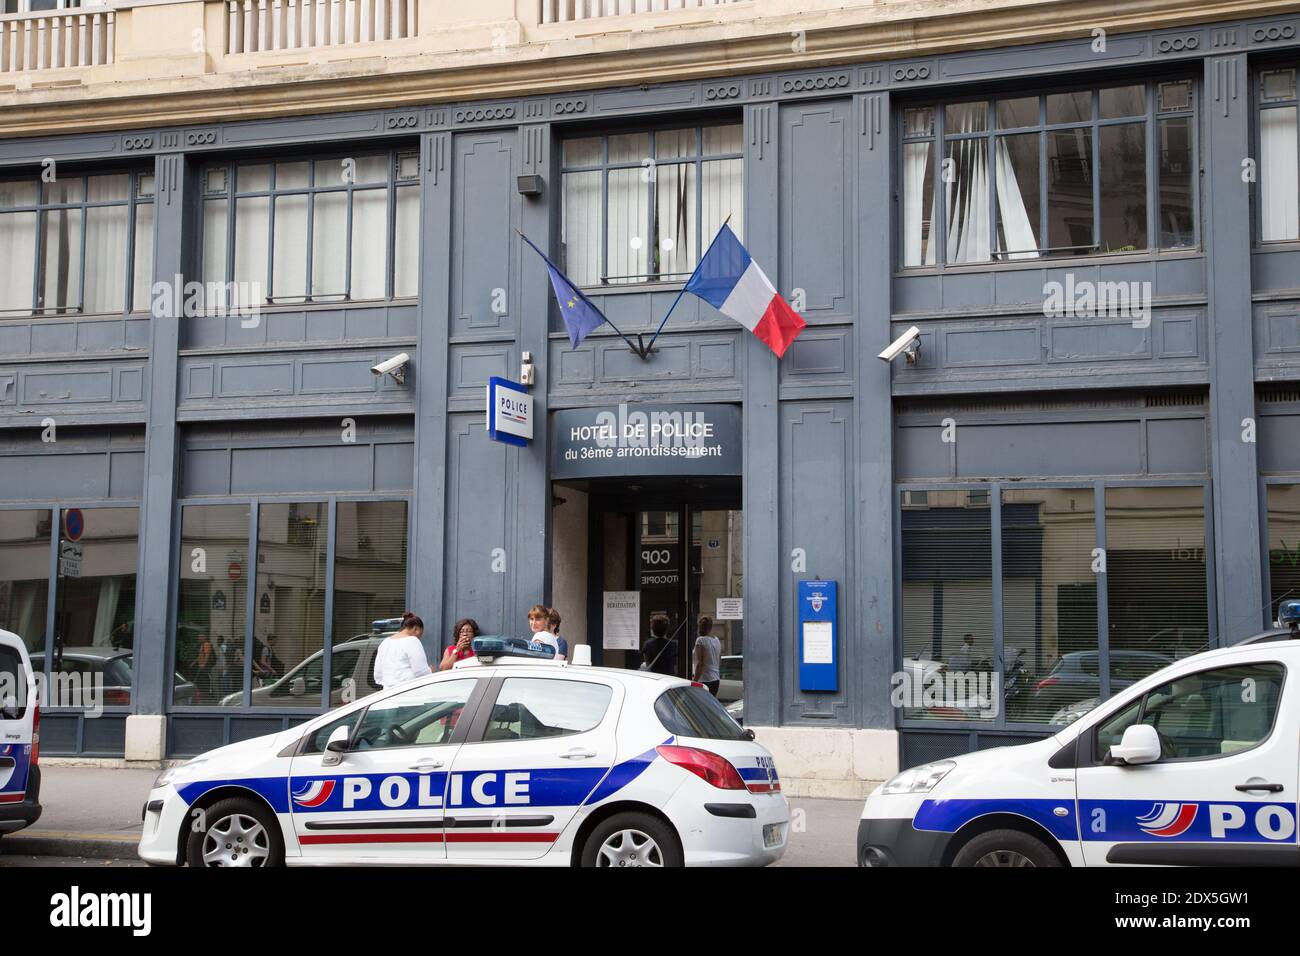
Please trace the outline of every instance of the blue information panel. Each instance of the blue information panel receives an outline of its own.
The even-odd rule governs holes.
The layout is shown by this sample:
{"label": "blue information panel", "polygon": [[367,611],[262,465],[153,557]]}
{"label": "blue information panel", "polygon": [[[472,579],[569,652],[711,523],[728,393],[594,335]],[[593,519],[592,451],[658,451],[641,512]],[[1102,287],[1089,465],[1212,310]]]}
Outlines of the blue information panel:
{"label": "blue information panel", "polygon": [[837,657],[837,581],[799,581],[798,614],[799,681],[801,691],[838,691]]}

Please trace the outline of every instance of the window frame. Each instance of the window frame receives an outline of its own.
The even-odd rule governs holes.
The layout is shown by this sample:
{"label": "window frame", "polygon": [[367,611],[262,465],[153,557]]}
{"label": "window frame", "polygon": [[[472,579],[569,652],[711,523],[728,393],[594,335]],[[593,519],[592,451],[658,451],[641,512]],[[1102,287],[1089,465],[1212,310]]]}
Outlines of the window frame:
{"label": "window frame", "polygon": [[1086,747],[1086,754],[1082,749],[1076,752],[1087,761],[1079,760],[1080,765],[1095,767],[1107,766],[1104,755],[1097,756],[1098,729],[1137,702],[1138,713],[1133,725],[1141,723],[1146,714],[1147,700],[1150,695],[1171,683],[1209,673],[1242,667],[1279,666],[1282,671],[1282,682],[1279,689],[1278,704],[1266,735],[1249,747],[1226,753],[1180,757],[1161,757],[1151,765],[1183,764],[1223,759],[1251,752],[1266,744],[1276,730],[1290,672],[1284,662],[1273,658],[1246,661],[1224,662],[1184,673],[1161,682],[1142,692],[1117,704],[1091,723],[1076,739],[1079,746]]}
{"label": "window frame", "polygon": [[[611,718],[611,713],[616,710],[621,713],[625,690],[618,681],[601,679],[591,676],[568,673],[561,677],[542,676],[536,673],[521,673],[513,675],[492,675],[490,681],[478,710],[475,714],[472,726],[464,743],[480,745],[509,744],[517,745],[545,743],[600,731]],[[609,688],[610,696],[600,720],[590,729],[546,737],[489,739],[485,735],[492,714],[506,681],[512,678],[527,680],[559,680],[597,685]]]}
{"label": "window frame", "polygon": [[[57,181],[79,180],[81,184],[81,200],[62,203],[46,201],[48,183],[39,174],[27,176],[0,175],[0,183],[31,182],[37,186],[37,203],[1,208],[0,214],[11,215],[30,213],[35,215],[34,244],[34,268],[29,310],[0,311],[0,320],[28,318],[32,319],[101,316],[121,317],[151,312],[154,271],[152,266],[143,304],[135,302],[135,269],[137,249],[137,219],[139,206],[156,207],[157,181],[154,167],[143,166],[126,168],[82,169],[74,173],[58,176]],[[127,213],[123,300],[118,311],[86,312],[87,210],[97,208],[125,208]],[[46,267],[46,219],[50,211],[76,211],[80,214],[79,268],[76,306],[63,308],[38,307],[37,303],[43,293],[42,280]],[[88,180],[96,176],[126,175],[128,179],[128,197],[123,200],[88,200]],[[142,182],[150,178],[155,185],[148,195],[141,195]],[[153,231],[156,237],[157,219],[155,211]]]}
{"label": "window frame", "polygon": [[[419,299],[418,272],[415,294],[399,297],[395,294],[397,234],[397,205],[399,190],[414,190],[418,197],[422,184],[418,171],[414,178],[402,179],[400,170],[403,159],[418,157],[418,147],[407,146],[320,154],[257,156],[205,163],[201,169],[198,223],[196,229],[200,280],[206,287],[211,282],[228,286],[235,281],[238,207],[241,200],[266,199],[267,250],[262,299],[255,307],[285,308],[326,305],[380,304],[396,301],[413,301]],[[353,299],[353,227],[356,192],[381,192],[386,196],[384,294],[379,298]],[[346,261],[343,293],[312,294],[315,253],[316,196],[341,193],[347,197],[344,251]],[[275,299],[275,226],[277,201],[296,196],[306,197],[306,238],[301,253],[304,257],[304,296]],[[387,177],[384,183],[316,184],[318,164],[386,156]],[[202,274],[206,253],[207,214],[210,203],[224,202],[226,220],[223,276],[217,277]],[[305,162],[308,168],[308,185],[277,187],[278,166]],[[239,189],[240,170],[260,166],[268,167],[268,183],[265,189]],[[226,174],[224,190],[208,190],[209,174],[221,170]],[[205,312],[221,311],[218,305],[204,301]],[[417,220],[415,240],[418,245],[421,231]]]}
{"label": "window frame", "polygon": [[[404,502],[406,509],[407,565],[404,586],[408,597],[412,588],[413,492],[379,493],[298,494],[289,492],[272,494],[181,497],[175,500],[173,518],[177,532],[171,586],[172,618],[169,622],[166,649],[169,670],[164,694],[169,711],[189,715],[216,715],[225,716],[254,714],[260,716],[315,717],[331,710],[330,701],[333,673],[335,582],[337,555],[337,504],[351,502]],[[323,670],[321,695],[317,706],[301,707],[254,705],[251,700],[252,645],[257,604],[250,586],[246,597],[243,654],[242,702],[235,706],[222,706],[218,704],[181,705],[175,703],[176,660],[179,605],[182,565],[186,558],[181,542],[184,507],[228,505],[243,506],[249,508],[248,555],[249,568],[256,567],[259,511],[262,503],[269,504],[326,503],[329,527],[326,555],[326,593],[323,614]]]}
{"label": "window frame", "polygon": [[[28,653],[44,655],[44,666],[40,672],[46,688],[52,686],[54,632],[58,608],[58,549],[62,531],[62,513],[72,509],[86,511],[102,509],[137,509],[136,587],[133,617],[138,625],[143,593],[139,580],[142,539],[140,532],[143,503],[141,498],[121,498],[123,499],[11,501],[0,502],[0,511],[30,511],[45,510],[51,512],[51,523],[47,580],[47,601],[42,644],[39,650],[33,649]],[[139,668],[132,666],[131,702],[127,704],[101,705],[105,714],[134,714],[138,696]],[[87,714],[86,707],[52,705],[41,709],[50,716],[74,716]]]}
{"label": "window frame", "polygon": [[[1213,544],[1213,518],[1212,481],[1209,477],[1161,478],[1091,478],[1012,481],[896,481],[893,486],[894,607],[894,673],[902,672],[904,654],[902,497],[905,491],[963,491],[990,490],[990,505],[992,616],[994,659],[1004,662],[998,671],[1000,683],[1005,676],[1004,578],[1002,556],[1002,490],[1092,489],[1097,548],[1106,549],[1106,490],[1146,487],[1202,488],[1205,537],[1207,628],[1210,647],[1222,646],[1217,624],[1216,565]],[[1007,720],[1006,707],[1000,705],[995,720],[951,719],[926,719],[905,716],[902,708],[895,712],[895,726],[900,730],[930,732],[1051,735],[1063,729],[1050,724]],[[1108,572],[1095,574],[1097,582],[1097,643],[1101,708],[1112,701],[1109,629]]]}
{"label": "window frame", "polygon": [[[1061,267],[1066,263],[1122,257],[1155,257],[1203,253],[1202,207],[1199,170],[1201,158],[1200,129],[1201,82],[1194,74],[1177,74],[1158,76],[1117,77],[1107,82],[1040,87],[1022,92],[1011,90],[965,94],[954,89],[949,95],[900,101],[894,110],[893,127],[898,145],[894,152],[894,192],[892,206],[897,226],[893,231],[895,274],[907,275],[1007,268]],[[1147,247],[1124,251],[1101,250],[1101,221],[1100,130],[1106,127],[1133,125],[1139,122],[1144,126]],[[1050,247],[1042,244],[1048,240],[1050,220],[1047,137],[1055,131],[1090,130],[1093,241],[1089,247]],[[990,256],[985,261],[952,263],[947,261],[948,212],[942,172],[948,144],[955,141],[986,140],[988,237]],[[1011,258],[1028,250],[999,250],[996,145],[1000,136],[1038,134],[1039,245],[1036,256]],[[1193,242],[1187,246],[1160,246],[1160,170],[1158,133],[1160,120],[1186,118],[1191,122],[1191,157]],[[905,203],[903,178],[906,146],[924,143],[932,145],[931,182],[935,205],[930,237],[935,262],[905,265]],[[1145,88],[1145,111],[1140,115],[1108,119],[1100,118],[1100,90],[1138,85]],[[1091,118],[1085,121],[1048,123],[1046,113],[1047,96],[1085,92],[1090,96]],[[1032,126],[1000,128],[997,122],[997,101],[1032,97],[1038,98],[1038,123]],[[984,130],[968,133],[947,132],[945,107],[980,102],[986,106]],[[1191,83],[1190,102],[1186,109],[1159,110],[1159,86],[1184,81]],[[933,113],[932,127],[927,134],[907,135],[906,114],[909,110],[929,108]],[[1071,256],[1071,248],[1092,250]]]}
{"label": "window frame", "polygon": [[[1297,156],[1300,160],[1300,60],[1290,59],[1253,65],[1250,76],[1252,153],[1261,160],[1256,170],[1255,181],[1250,184],[1250,208],[1252,216],[1251,234],[1252,248],[1266,250],[1293,247],[1300,243],[1300,236],[1292,239],[1263,239],[1263,217],[1260,211],[1261,202],[1263,135],[1263,117],[1266,109],[1296,109]],[[1264,100],[1264,75],[1289,70],[1294,73],[1297,87],[1296,95],[1289,99]],[[1292,172],[1297,184],[1297,195],[1300,196],[1300,161]],[[1300,201],[1297,202],[1296,216],[1300,221]]]}
{"label": "window frame", "polygon": [[[653,220],[657,212],[659,168],[669,166],[693,166],[695,171],[694,200],[696,255],[696,266],[707,250],[703,240],[704,164],[737,160],[741,161],[742,197],[745,187],[744,121],[740,116],[728,121],[661,122],[622,128],[601,127],[595,130],[576,128],[560,137],[556,149],[558,172],[560,183],[556,227],[562,239],[556,246],[564,250],[561,265],[566,274],[573,270],[562,242],[566,175],[573,173],[599,173],[601,178],[600,193],[600,259],[597,284],[578,284],[581,289],[603,291],[636,288],[659,284],[684,284],[692,273],[648,273],[644,275],[609,276],[609,172],[619,170],[639,170],[647,168],[645,161],[611,162],[609,158],[610,137],[647,134],[648,139],[645,159],[652,159],[655,174],[646,184],[647,215]],[[657,133],[691,129],[695,135],[695,150],[692,156],[660,159],[655,156]],[[739,125],[742,135],[741,152],[704,155],[704,130]],[[564,161],[564,144],[569,141],[596,138],[601,140],[601,161],[596,164],[567,165]],[[649,237],[651,221],[643,224]]]}

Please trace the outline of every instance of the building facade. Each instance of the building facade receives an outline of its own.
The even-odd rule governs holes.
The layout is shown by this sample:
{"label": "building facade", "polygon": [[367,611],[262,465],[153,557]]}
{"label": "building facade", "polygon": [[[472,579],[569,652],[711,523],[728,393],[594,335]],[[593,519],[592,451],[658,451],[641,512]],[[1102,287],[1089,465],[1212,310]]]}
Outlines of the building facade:
{"label": "building facade", "polygon": [[[1071,713],[1186,653],[1250,635],[1300,583],[1300,132],[1300,2],[1076,2],[852,3],[491,0],[466,11],[442,0],[156,0],[72,9],[19,1],[0,15],[0,626],[23,635],[46,674],[103,673],[102,713],[49,705],[42,717],[45,752],[150,759],[187,755],[305,720],[363,682],[371,621],[416,609],[432,655],[466,616],[489,632],[519,633],[534,602],[560,608],[563,634],[606,664],[635,667],[650,614],[670,617],[683,672],[698,613],[717,617],[730,687],[796,792],[856,796],[903,765],[1043,735]],[[684,297],[644,359],[608,326],[572,346],[530,237],[630,336],[648,342],[715,232],[726,221],[809,325],[783,359],[697,298]],[[836,582],[831,689],[810,689],[802,664],[800,582]],[[483,390],[492,376],[516,379],[532,365],[535,436],[522,448],[489,439]],[[915,360],[880,361],[876,354],[914,325],[920,332]],[[370,369],[400,352],[409,355],[403,382]]]}

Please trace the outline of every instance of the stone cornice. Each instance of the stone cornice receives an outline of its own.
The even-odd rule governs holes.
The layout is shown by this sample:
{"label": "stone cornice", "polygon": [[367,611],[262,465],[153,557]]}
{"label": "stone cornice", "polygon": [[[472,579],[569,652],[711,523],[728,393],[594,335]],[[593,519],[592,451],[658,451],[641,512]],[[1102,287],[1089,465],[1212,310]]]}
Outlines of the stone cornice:
{"label": "stone cornice", "polygon": [[[428,55],[345,60],[325,65],[301,65],[238,73],[214,73],[166,80],[122,82],[112,92],[81,86],[0,95],[0,138],[25,137],[309,115],[554,93],[873,62],[1089,37],[1098,26],[1113,34],[1297,13],[1300,0],[1044,0],[1043,4],[920,17],[909,7],[911,18],[819,27],[827,18],[786,17],[700,26],[698,39],[665,43],[650,34],[629,34],[624,49],[594,53],[566,52],[566,47],[581,51],[582,43],[570,39],[529,44],[496,58],[488,51],[437,57],[440,68],[427,68]],[[791,48],[790,29],[806,29],[806,51],[796,55]],[[773,32],[746,35],[746,25]]]}

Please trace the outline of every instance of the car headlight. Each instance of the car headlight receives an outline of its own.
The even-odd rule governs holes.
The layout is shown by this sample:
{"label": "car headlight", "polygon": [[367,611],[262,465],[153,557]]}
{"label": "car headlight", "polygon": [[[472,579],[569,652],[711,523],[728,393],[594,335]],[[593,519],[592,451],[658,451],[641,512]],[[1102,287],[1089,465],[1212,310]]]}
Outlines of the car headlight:
{"label": "car headlight", "polygon": [[925,793],[933,789],[956,765],[954,761],[945,760],[919,766],[900,773],[885,783],[882,789],[882,794]]}
{"label": "car headlight", "polygon": [[187,772],[189,768],[203,762],[203,758],[195,758],[180,764],[166,768],[158,775],[153,784],[153,788],[157,789],[173,783]]}

